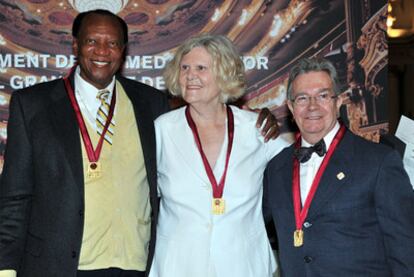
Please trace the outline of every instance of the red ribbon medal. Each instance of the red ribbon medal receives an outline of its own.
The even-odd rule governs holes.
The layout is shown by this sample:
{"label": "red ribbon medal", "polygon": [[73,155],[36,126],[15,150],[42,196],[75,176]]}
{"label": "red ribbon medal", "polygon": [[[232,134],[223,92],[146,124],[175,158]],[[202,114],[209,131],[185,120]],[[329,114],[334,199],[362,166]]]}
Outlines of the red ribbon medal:
{"label": "red ribbon medal", "polygon": [[211,184],[213,192],[212,207],[212,213],[216,215],[220,215],[225,213],[225,201],[223,198],[223,193],[228,166],[231,151],[233,143],[234,133],[234,117],[231,108],[227,105],[227,110],[228,138],[228,144],[225,165],[224,171],[219,183],[217,185],[217,182],[202,147],[201,142],[197,128],[195,123],[192,118],[190,113],[189,106],[187,106],[185,111],[185,115],[189,126],[192,131],[196,144],[201,156],[206,172]]}
{"label": "red ribbon medal", "polygon": [[86,150],[89,162],[89,165],[87,174],[89,178],[96,178],[101,176],[101,167],[99,162],[99,158],[101,153],[104,139],[104,137],[108,129],[113,116],[116,100],[116,84],[115,84],[109,109],[108,116],[101,135],[95,150],[94,148],[84,120],[81,113],[79,106],[76,99],[74,91],[70,83],[68,76],[70,76],[75,69],[76,65],[70,70],[69,75],[63,78],[66,90],[70,100],[71,105],[75,112],[77,121],[81,134],[85,149]]}
{"label": "red ribbon medal", "polygon": [[[301,209],[300,190],[300,167],[298,159],[294,156],[293,165],[293,176],[292,189],[294,209],[295,221],[296,229],[294,232],[294,247],[301,247],[303,244],[303,238],[304,234],[302,228],[302,226],[306,218],[312,201],[317,189],[322,176],[327,166],[330,159],[333,154],[339,143],[342,139],[345,133],[346,129],[342,124],[332,142],[319,168],[313,181],[308,195],[302,208]],[[300,135],[298,135],[296,143],[294,148],[299,148],[301,143]]]}

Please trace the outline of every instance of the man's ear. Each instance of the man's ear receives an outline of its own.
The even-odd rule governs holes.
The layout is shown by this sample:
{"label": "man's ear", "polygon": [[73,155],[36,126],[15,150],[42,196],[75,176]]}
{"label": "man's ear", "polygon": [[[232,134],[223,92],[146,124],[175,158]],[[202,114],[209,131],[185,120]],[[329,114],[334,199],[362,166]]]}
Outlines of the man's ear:
{"label": "man's ear", "polygon": [[338,113],[339,111],[339,110],[343,102],[343,99],[341,94],[340,93],[336,99],[336,106]]}
{"label": "man's ear", "polygon": [[293,106],[292,102],[293,101],[287,100],[287,105],[291,113],[293,114]]}
{"label": "man's ear", "polygon": [[79,47],[78,42],[79,41],[75,38],[73,38],[72,45],[72,51],[73,55],[78,56]]}

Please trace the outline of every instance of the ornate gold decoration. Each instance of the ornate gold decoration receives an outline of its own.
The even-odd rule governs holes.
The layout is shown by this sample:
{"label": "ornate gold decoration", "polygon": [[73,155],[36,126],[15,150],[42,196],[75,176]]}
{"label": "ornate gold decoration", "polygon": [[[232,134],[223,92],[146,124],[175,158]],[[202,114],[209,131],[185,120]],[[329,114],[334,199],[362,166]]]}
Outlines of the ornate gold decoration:
{"label": "ornate gold decoration", "polygon": [[[384,88],[374,82],[378,73],[388,65],[388,47],[386,37],[387,26],[386,28],[387,7],[386,5],[376,13],[365,25],[361,30],[362,34],[357,43],[357,48],[364,50],[364,56],[359,63],[365,72],[365,83],[364,85],[366,90],[370,91],[374,101],[380,95]],[[374,109],[374,121],[376,121],[376,112]]]}

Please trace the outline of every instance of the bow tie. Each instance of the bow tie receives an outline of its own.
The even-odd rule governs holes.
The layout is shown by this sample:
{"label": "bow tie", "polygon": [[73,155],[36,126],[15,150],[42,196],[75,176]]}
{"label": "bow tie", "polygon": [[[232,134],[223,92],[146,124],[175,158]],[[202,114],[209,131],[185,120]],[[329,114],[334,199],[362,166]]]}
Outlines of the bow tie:
{"label": "bow tie", "polygon": [[326,153],[326,146],[323,139],[322,138],[319,142],[314,145],[310,147],[301,147],[297,149],[295,149],[294,154],[300,163],[304,163],[308,161],[311,158],[313,151],[321,157]]}

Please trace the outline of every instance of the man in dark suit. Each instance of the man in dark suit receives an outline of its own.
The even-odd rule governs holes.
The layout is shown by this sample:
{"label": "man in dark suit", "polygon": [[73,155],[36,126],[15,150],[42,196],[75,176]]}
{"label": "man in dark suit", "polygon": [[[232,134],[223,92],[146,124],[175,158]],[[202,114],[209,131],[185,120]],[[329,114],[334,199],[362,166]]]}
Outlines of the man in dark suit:
{"label": "man in dark suit", "polygon": [[367,141],[353,134],[336,119],[342,101],[339,95],[336,70],[329,61],[321,59],[302,59],[291,71],[288,82],[288,106],[300,130],[296,143],[284,150],[267,165],[265,181],[265,218],[273,217],[278,237],[281,275],[289,277],[358,276],[365,277],[414,276],[414,194],[407,175],[397,152],[386,146]]}
{"label": "man in dark suit", "polygon": [[[158,204],[156,189],[155,139],[153,120],[168,109],[167,97],[152,87],[126,79],[116,75],[122,63],[128,38],[127,26],[121,18],[107,11],[97,10],[79,14],[73,24],[73,49],[79,64],[66,81],[61,79],[41,84],[12,93],[4,169],[0,187],[0,267],[2,276],[22,276],[27,277],[72,276],[144,276],[148,256],[150,261],[155,245],[150,239],[155,232]],[[96,98],[99,93],[106,90],[108,95],[104,101],[109,109],[101,111],[101,100]],[[101,126],[96,120],[97,112],[101,115]]]}

